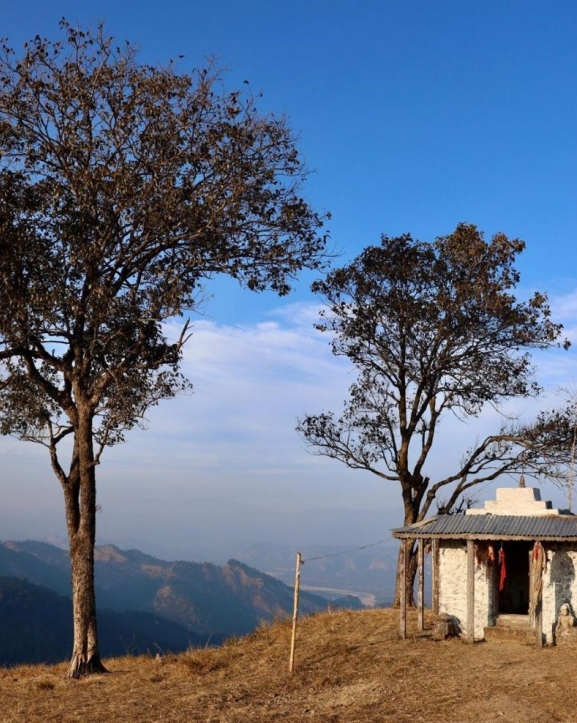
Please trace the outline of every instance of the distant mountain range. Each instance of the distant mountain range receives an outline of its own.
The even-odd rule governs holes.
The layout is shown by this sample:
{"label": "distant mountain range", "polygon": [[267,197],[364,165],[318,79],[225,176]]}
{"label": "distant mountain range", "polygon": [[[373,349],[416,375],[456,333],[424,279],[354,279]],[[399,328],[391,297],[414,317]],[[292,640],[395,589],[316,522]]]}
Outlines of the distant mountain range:
{"label": "distant mountain range", "polygon": [[[398,549],[398,542],[387,542],[387,544],[370,545],[364,548],[342,552],[344,545],[310,545],[302,548],[304,563],[301,578],[301,585],[316,588],[335,588],[343,591],[356,591],[352,594],[366,594],[375,598],[378,604],[390,605],[394,598]],[[250,546],[242,547],[234,554],[244,563],[263,571],[290,585],[294,579],[295,555],[294,548],[276,544],[254,544]]]}
{"label": "distant mountain range", "polygon": [[[95,561],[96,589],[103,656],[159,649],[176,651],[207,641],[218,643],[228,636],[249,633],[261,622],[292,614],[294,590],[278,580],[236,560],[231,560],[224,566],[205,563],[163,561],[136,550],[123,550],[111,545],[96,548]],[[62,659],[69,654],[71,643],[71,615],[69,598],[70,586],[68,551],[43,542],[0,542],[0,664]],[[325,598],[302,591],[300,609],[305,614],[325,609],[328,603]],[[331,606],[363,607],[357,597],[331,601]]]}

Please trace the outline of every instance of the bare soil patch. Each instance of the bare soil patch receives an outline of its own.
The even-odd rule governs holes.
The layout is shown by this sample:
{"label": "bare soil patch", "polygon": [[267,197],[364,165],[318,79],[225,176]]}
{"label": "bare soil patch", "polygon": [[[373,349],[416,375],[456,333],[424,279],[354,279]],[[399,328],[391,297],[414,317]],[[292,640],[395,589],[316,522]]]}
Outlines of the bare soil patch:
{"label": "bare soil patch", "polygon": [[416,632],[415,620],[409,619],[410,639],[397,640],[398,613],[389,609],[358,612],[337,612],[311,616],[299,622],[295,674],[288,675],[290,624],[285,622],[267,626],[244,638],[230,640],[221,648],[196,650],[178,656],[125,658],[106,661],[111,673],[78,681],[64,680],[66,665],[21,667],[0,670],[0,721],[8,723],[36,721],[66,723],[81,721],[120,721],[192,723],[254,723],[277,720],[292,723],[310,720],[337,723],[393,722],[398,723],[576,723],[577,709],[574,701],[577,648],[565,647],[539,649],[514,643],[480,643],[470,646],[457,639],[437,642]]}

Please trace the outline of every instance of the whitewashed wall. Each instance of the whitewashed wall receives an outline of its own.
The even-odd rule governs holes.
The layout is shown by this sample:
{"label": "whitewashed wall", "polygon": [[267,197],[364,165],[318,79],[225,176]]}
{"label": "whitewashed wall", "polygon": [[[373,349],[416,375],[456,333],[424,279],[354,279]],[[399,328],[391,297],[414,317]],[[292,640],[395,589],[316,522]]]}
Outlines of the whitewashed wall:
{"label": "whitewashed wall", "polygon": [[[577,550],[565,545],[558,545],[547,550],[547,564],[543,578],[543,632],[548,644],[554,643],[554,630],[560,606],[564,603],[569,603],[573,613],[577,615]],[[448,613],[456,618],[463,634],[467,634],[467,562],[466,543],[459,541],[444,541],[439,551],[439,612]],[[493,608],[495,597],[493,587],[495,583],[492,575],[487,576],[485,565],[478,565],[475,561],[475,581],[474,586],[475,608],[475,619],[474,640],[484,639],[484,627],[494,624],[496,612]]]}
{"label": "whitewashed wall", "polygon": [[547,550],[547,565],[543,578],[543,632],[548,643],[554,643],[554,630],[560,606],[564,603],[569,603],[573,613],[577,613],[577,551],[566,545],[559,545]]}
{"label": "whitewashed wall", "polygon": [[[467,560],[466,543],[458,541],[444,541],[439,551],[439,612],[445,612],[457,618],[463,635],[467,634],[466,616],[467,612]],[[494,613],[492,609],[492,580],[487,578],[485,565],[477,565],[475,560],[474,598],[475,604],[474,617],[475,621],[474,634],[474,640],[484,640],[484,628],[492,622],[490,618]]]}

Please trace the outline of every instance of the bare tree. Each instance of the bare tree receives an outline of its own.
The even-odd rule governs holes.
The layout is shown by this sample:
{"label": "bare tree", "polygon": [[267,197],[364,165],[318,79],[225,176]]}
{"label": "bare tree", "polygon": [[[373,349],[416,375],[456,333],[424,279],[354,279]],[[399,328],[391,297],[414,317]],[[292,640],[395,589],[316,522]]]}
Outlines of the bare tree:
{"label": "bare tree", "polygon": [[177,340],[166,338],[163,321],[194,311],[202,284],[216,274],[228,274],[250,290],[289,293],[292,278],[302,268],[318,268],[324,264],[323,217],[312,210],[299,193],[307,174],[284,119],[260,114],[249,89],[225,93],[218,73],[210,66],[185,75],[171,63],[162,68],[140,64],[130,43],[119,44],[100,26],[95,30],[77,29],[62,21],[62,38],[54,43],[36,36],[18,56],[5,42],[0,49],[0,403],[0,432],[44,444],[64,494],[71,563],[74,618],[74,644],[69,672],[71,678],[103,669],[98,642],[94,588],[96,485],[95,469],[105,448],[120,442],[150,406],[173,396],[189,384],[178,372],[182,349],[190,334],[187,320]]}
{"label": "bare tree", "polygon": [[[407,235],[395,238],[382,237],[381,246],[368,247],[350,265],[334,270],[312,287],[327,302],[317,329],[331,333],[333,354],[350,358],[358,373],[340,418],[330,412],[302,417],[297,428],[314,453],[335,459],[354,469],[366,470],[386,481],[400,483],[405,526],[422,520],[438,502],[441,514],[466,505],[462,498],[473,488],[506,473],[527,472],[538,476],[559,475],[558,465],[567,460],[571,428],[566,411],[543,414],[529,425],[507,420],[493,434],[472,444],[454,470],[444,478],[432,481],[427,469],[442,419],[451,414],[464,420],[477,415],[488,405],[498,408],[507,400],[538,396],[542,390],[534,378],[529,350],[560,345],[561,325],[552,322],[546,296],[538,291],[527,301],[518,301],[512,293],[520,280],[513,263],[525,244],[497,233],[489,243],[475,226],[460,224],[452,234],[424,244]],[[416,561],[414,551],[410,558],[409,599],[412,593]]]}

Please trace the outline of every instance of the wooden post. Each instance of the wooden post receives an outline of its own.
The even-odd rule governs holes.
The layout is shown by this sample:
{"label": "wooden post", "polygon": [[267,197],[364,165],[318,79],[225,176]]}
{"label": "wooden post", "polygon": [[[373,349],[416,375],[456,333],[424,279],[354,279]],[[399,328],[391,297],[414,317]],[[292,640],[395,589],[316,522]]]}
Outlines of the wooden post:
{"label": "wooden post", "polygon": [[474,541],[470,539],[467,542],[467,598],[466,615],[467,643],[474,643],[474,588],[475,566],[475,558]]}
{"label": "wooden post", "polygon": [[536,605],[535,612],[535,638],[536,646],[539,648],[543,647],[543,627],[542,604],[542,598],[540,594]]}
{"label": "wooden post", "polygon": [[425,542],[422,538],[418,540],[418,602],[417,600],[418,608],[418,629],[420,632],[424,631],[424,550]]}
{"label": "wooden post", "polygon": [[431,545],[432,545],[431,554],[431,593],[432,597],[431,606],[433,614],[438,616],[439,610],[439,539],[433,539]]}
{"label": "wooden post", "polygon": [[302,557],[300,552],[297,552],[296,559],[295,585],[294,590],[294,603],[292,625],[292,630],[290,654],[289,671],[292,674],[294,667],[294,658],[296,637],[296,633],[299,605],[300,583],[300,578],[302,562]]}
{"label": "wooden post", "polygon": [[400,635],[401,639],[406,639],[407,635],[407,597],[406,593],[407,575],[407,565],[408,539],[401,539],[401,550],[400,561],[401,563],[400,576]]}
{"label": "wooden post", "polygon": [[530,595],[530,612],[532,613],[533,619],[536,646],[540,648],[543,646],[543,622],[542,607],[543,599],[542,595],[543,585],[543,570],[546,559],[546,554],[540,542],[536,541],[530,554],[529,562],[530,576],[529,574]]}

